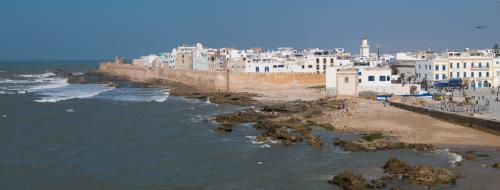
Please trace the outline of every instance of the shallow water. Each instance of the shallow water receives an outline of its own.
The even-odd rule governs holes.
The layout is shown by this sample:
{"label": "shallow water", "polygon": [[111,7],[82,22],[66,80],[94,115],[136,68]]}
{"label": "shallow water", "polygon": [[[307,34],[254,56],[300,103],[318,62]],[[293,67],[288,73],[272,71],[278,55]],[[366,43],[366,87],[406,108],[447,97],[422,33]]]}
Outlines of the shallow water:
{"label": "shallow water", "polygon": [[[233,133],[219,133],[215,131],[216,124],[202,120],[213,115],[243,109],[235,106],[219,106],[203,102],[168,96],[168,91],[160,89],[149,89],[129,87],[117,89],[98,85],[69,85],[62,79],[47,78],[52,68],[65,68],[80,72],[96,67],[97,62],[28,62],[8,63],[0,62],[0,93],[0,115],[0,189],[236,189],[337,189],[326,182],[332,175],[347,169],[374,179],[381,175],[384,162],[390,157],[396,157],[411,164],[428,164],[433,166],[450,168],[448,152],[434,153],[420,153],[409,150],[387,151],[372,153],[351,153],[342,151],[332,144],[334,138],[357,138],[356,134],[332,133],[319,130],[313,131],[324,139],[326,145],[321,149],[314,149],[304,143],[292,146],[253,143],[251,137],[260,134],[250,124],[237,127]],[[491,156],[475,161],[466,161],[463,165],[451,169],[463,176],[456,185],[438,187],[437,189],[495,189],[500,183],[500,170],[481,166],[498,160],[500,153],[486,150],[481,151]],[[405,189],[423,189],[423,187],[398,184]]]}

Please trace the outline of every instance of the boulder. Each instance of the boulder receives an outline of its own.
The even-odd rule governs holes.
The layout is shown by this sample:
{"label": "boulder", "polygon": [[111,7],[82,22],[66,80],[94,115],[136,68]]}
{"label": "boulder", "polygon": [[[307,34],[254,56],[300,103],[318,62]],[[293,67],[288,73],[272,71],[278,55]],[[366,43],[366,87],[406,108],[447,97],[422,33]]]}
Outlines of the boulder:
{"label": "boulder", "polygon": [[217,131],[224,132],[232,132],[234,126],[232,125],[234,124],[222,124],[217,127]]}
{"label": "boulder", "polygon": [[314,147],[319,148],[323,146],[323,142],[321,138],[318,136],[314,136],[314,134],[310,140],[309,138],[308,144]]}
{"label": "boulder", "polygon": [[411,167],[411,168],[403,177],[407,182],[432,187],[441,184],[455,184],[457,179],[458,179],[458,176],[454,174],[450,171],[446,169],[436,169],[429,166],[421,165],[416,165],[418,166]]}
{"label": "boulder", "polygon": [[61,69],[54,69],[53,72],[54,76],[59,77],[69,77],[73,75],[73,73],[72,72]]}
{"label": "boulder", "polygon": [[354,175],[353,173],[349,172],[343,172],[341,173],[340,173],[335,176],[330,180],[328,182],[336,185],[345,190],[362,190],[367,188],[367,181],[362,176],[358,175]]}
{"label": "boulder", "polygon": [[403,174],[409,171],[410,169],[410,167],[408,165],[401,161],[395,158],[390,158],[383,167],[384,171],[389,174]]}

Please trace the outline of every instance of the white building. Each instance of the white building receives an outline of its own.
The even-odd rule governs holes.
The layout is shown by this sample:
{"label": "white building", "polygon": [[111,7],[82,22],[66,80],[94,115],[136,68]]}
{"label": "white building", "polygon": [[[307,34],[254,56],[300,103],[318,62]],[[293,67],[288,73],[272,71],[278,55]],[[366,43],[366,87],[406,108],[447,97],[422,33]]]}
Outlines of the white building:
{"label": "white building", "polygon": [[429,60],[421,61],[417,61],[416,66],[416,70],[417,82],[427,81],[431,84],[437,81],[446,80],[453,78],[461,78],[466,83],[468,87],[476,88],[488,87],[498,85],[495,84],[494,67],[493,63],[494,61],[493,54],[487,52],[475,50],[466,50],[462,52],[453,51],[449,51]]}

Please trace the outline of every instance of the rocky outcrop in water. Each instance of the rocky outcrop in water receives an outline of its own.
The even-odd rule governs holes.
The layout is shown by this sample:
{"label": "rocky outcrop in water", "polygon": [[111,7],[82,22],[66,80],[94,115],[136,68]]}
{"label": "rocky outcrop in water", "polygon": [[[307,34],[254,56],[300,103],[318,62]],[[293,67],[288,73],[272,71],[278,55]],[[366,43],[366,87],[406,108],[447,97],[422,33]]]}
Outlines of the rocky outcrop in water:
{"label": "rocky outcrop in water", "polygon": [[390,158],[386,163],[383,168],[386,173],[394,175],[403,175],[403,180],[409,183],[428,186],[431,187],[442,184],[454,184],[458,178],[458,176],[454,174],[450,171],[446,169],[439,169],[433,168],[429,166],[423,165],[411,166],[395,158]]}
{"label": "rocky outcrop in water", "polygon": [[424,152],[435,150],[435,146],[428,144],[408,144],[400,142],[395,142],[383,139],[374,140],[372,141],[368,141],[363,139],[353,140],[346,140],[336,139],[334,144],[343,148],[344,150],[354,152],[372,152],[380,150],[384,150],[405,149],[411,149]]}
{"label": "rocky outcrop in water", "polygon": [[[422,185],[429,187],[434,187],[438,185],[454,184],[459,177],[446,169],[438,169],[423,165],[411,166],[395,158],[390,158],[383,167],[384,172],[388,174],[378,179],[368,180],[359,175],[356,175],[348,171],[339,173],[327,182],[337,185],[343,189],[349,189],[353,190],[362,189],[385,189],[389,184],[393,184],[398,180],[403,180],[403,181],[411,184]],[[401,189],[396,186],[391,189]]]}
{"label": "rocky outcrop in water", "polygon": [[215,121],[221,124],[255,123],[254,128],[264,131],[262,134],[257,137],[257,141],[264,141],[268,139],[278,140],[287,145],[303,141],[305,139],[307,139],[307,143],[314,147],[323,147],[323,140],[318,136],[312,134],[312,127],[318,127],[330,131],[335,130],[335,127],[329,123],[318,123],[314,121],[323,116],[323,112],[329,112],[339,110],[347,107],[345,100],[329,99],[322,99],[315,101],[303,101],[299,100],[282,104],[263,105],[261,109],[249,109],[239,112],[215,116]]}
{"label": "rocky outcrop in water", "polygon": [[391,179],[387,177],[379,178],[381,179],[368,180],[363,177],[360,175],[356,175],[351,172],[345,171],[347,172],[342,172],[336,175],[331,179],[327,182],[334,184],[345,190],[353,190],[374,189],[382,189],[387,187],[388,181]]}
{"label": "rocky outcrop in water", "polygon": [[495,163],[491,166],[494,168],[500,168],[500,162],[496,162],[498,163]]}

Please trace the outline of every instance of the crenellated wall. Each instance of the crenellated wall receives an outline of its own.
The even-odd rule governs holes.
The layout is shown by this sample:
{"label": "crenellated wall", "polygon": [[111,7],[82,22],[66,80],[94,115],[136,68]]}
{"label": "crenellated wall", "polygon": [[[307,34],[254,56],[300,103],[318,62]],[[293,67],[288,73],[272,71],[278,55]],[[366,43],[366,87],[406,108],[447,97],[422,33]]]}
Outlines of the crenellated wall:
{"label": "crenellated wall", "polygon": [[174,70],[167,68],[148,68],[138,67],[128,64],[105,63],[101,63],[99,67],[99,71],[113,75],[126,77],[134,81],[143,81],[151,79],[161,79],[179,82],[201,89],[216,91],[240,91],[263,90],[272,88],[295,87],[308,87],[320,85],[325,85],[325,74],[307,73],[251,73],[220,71],[204,71],[182,70]]}

